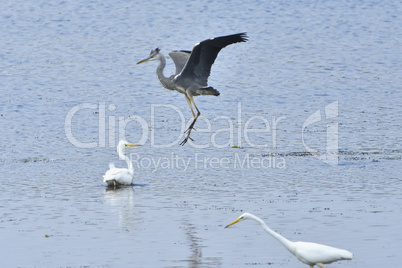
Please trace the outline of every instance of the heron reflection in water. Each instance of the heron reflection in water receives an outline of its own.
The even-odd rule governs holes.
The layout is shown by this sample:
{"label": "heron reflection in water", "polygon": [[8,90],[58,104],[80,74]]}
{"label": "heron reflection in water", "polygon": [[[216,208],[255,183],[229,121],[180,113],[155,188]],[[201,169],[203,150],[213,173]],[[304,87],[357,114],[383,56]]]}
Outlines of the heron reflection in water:
{"label": "heron reflection in water", "polygon": [[[175,63],[176,70],[175,74],[168,77],[164,76],[163,71],[166,65],[166,60],[159,48],[151,51],[149,57],[137,63],[138,64],[153,60],[159,60],[160,62],[156,70],[157,76],[162,86],[170,90],[174,90],[184,94],[187,102],[193,115],[193,121],[185,132],[187,135],[180,145],[184,145],[190,139],[190,135],[195,123],[200,115],[200,113],[193,99],[194,96],[207,95],[220,96],[219,91],[208,85],[208,78],[210,74],[211,68],[217,56],[221,49],[231,44],[248,41],[246,33],[236,34],[212,38],[203,41],[195,45],[192,51],[173,51],[168,54]],[[196,109],[197,113],[195,115],[192,105]]]}

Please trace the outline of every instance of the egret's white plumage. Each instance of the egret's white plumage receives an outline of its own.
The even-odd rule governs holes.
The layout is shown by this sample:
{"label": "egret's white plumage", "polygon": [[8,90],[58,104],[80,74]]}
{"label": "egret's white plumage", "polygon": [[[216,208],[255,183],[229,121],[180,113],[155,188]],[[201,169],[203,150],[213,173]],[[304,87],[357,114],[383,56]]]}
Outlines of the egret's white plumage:
{"label": "egret's white plumage", "polygon": [[353,258],[353,254],[349,251],[320,244],[308,242],[293,242],[287,239],[279,234],[275,232],[266,225],[261,219],[254,215],[249,213],[244,213],[238,218],[229,224],[224,228],[226,228],[242,220],[251,219],[258,222],[261,225],[263,229],[275,238],[290,252],[298,258],[302,262],[310,266],[311,268],[316,265],[322,268],[325,268],[324,264],[328,264],[336,261],[343,260],[350,260]]}
{"label": "egret's white plumage", "polygon": [[105,182],[110,186],[123,185],[128,185],[133,183],[134,176],[134,172],[132,163],[130,159],[124,153],[124,149],[127,147],[134,147],[139,145],[130,143],[124,140],[120,140],[117,147],[117,151],[120,158],[126,161],[128,168],[116,168],[113,163],[109,163],[109,169],[103,177]]}

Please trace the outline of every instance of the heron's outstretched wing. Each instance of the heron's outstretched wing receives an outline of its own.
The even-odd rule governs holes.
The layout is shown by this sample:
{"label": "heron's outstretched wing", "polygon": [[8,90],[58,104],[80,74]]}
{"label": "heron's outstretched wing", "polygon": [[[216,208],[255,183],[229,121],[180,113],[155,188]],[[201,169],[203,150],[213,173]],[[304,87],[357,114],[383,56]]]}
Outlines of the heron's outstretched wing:
{"label": "heron's outstretched wing", "polygon": [[207,86],[208,77],[209,77],[212,65],[221,49],[231,44],[240,42],[244,42],[248,41],[246,33],[239,33],[237,34],[213,38],[203,41],[195,45],[187,62],[183,69],[179,75],[178,79],[190,79],[198,83],[203,86]]}
{"label": "heron's outstretched wing", "polygon": [[176,67],[176,71],[175,73],[176,75],[180,73],[183,69],[189,58],[191,53],[191,51],[188,51],[183,50],[179,51],[173,51],[169,53],[170,58],[171,57],[174,62]]}

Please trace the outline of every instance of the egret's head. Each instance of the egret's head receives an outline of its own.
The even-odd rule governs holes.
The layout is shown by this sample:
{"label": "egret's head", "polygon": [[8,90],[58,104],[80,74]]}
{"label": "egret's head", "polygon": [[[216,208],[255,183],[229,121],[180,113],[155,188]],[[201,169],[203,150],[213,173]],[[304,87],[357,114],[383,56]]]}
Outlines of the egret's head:
{"label": "egret's head", "polygon": [[145,62],[159,59],[160,52],[160,48],[155,48],[157,49],[151,50],[149,57],[145,59],[138,62],[137,64],[140,64]]}
{"label": "egret's head", "polygon": [[224,227],[226,228],[230,227],[230,226],[235,224],[241,221],[248,219],[253,219],[253,215],[249,213],[245,213],[241,215],[239,216],[241,217],[239,217],[235,220],[226,226]]}
{"label": "egret's head", "polygon": [[128,141],[124,140],[120,140],[117,147],[119,151],[121,151],[125,148],[130,147],[136,147],[141,145],[129,143]]}

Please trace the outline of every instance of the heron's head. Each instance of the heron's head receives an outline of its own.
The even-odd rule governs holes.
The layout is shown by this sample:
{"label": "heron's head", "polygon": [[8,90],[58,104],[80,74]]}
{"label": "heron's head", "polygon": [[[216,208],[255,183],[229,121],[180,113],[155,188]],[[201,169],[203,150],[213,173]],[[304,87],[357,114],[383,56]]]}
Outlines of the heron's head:
{"label": "heron's head", "polygon": [[155,48],[157,49],[151,50],[149,57],[145,59],[138,62],[137,64],[140,64],[145,62],[159,59],[160,52],[160,48]]}
{"label": "heron's head", "polygon": [[241,215],[235,220],[226,226],[224,227],[227,228],[241,221],[248,219],[253,219],[253,215],[249,213],[245,213]]}

